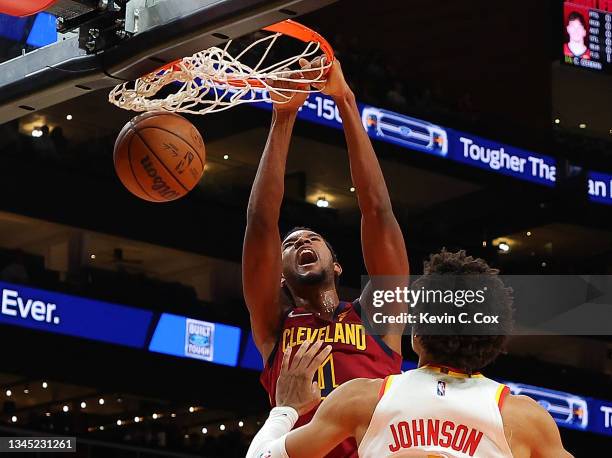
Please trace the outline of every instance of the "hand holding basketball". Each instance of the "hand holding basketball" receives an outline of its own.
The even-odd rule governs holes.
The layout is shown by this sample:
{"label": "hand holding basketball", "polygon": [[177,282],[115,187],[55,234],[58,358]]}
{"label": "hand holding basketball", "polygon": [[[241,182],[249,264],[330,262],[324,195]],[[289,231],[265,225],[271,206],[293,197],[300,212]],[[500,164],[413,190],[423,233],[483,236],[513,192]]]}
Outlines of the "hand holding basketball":
{"label": "hand holding basketball", "polygon": [[295,354],[290,364],[292,347],[288,347],[283,355],[281,369],[276,388],[276,405],[293,407],[301,416],[317,406],[321,399],[320,389],[317,382],[313,380],[315,373],[331,352],[331,346],[327,346],[320,351],[323,341],[318,340],[313,343],[309,341],[304,342]]}

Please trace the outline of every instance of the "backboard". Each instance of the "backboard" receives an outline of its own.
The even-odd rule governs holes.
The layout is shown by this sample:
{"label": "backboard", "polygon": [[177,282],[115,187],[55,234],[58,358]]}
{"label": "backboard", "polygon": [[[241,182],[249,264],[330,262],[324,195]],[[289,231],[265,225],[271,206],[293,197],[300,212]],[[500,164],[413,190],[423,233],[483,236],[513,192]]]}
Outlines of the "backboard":
{"label": "backboard", "polygon": [[[334,2],[335,0],[113,0],[106,1],[78,0],[58,0],[49,11],[66,15],[57,17],[58,41],[0,64],[0,124],[97,89],[112,87],[126,80],[132,80],[169,62],[284,20],[302,15]],[[75,11],[70,5],[84,9],[83,14],[69,17],[64,11]]]}
{"label": "backboard", "polygon": [[22,17],[31,15],[44,10],[57,1],[58,0],[22,0],[18,1],[10,0],[0,0],[0,13],[9,15]]}

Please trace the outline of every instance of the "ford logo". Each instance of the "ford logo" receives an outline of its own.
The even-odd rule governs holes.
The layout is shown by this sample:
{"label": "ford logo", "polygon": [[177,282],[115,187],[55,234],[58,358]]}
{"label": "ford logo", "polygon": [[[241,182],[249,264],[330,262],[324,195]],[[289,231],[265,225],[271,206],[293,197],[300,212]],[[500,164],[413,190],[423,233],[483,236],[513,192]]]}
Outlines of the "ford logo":
{"label": "ford logo", "polygon": [[194,345],[204,346],[209,344],[209,337],[196,334],[191,334],[189,337],[189,342]]}
{"label": "ford logo", "polygon": [[410,136],[411,132],[411,129],[406,126],[400,126],[399,128],[400,134],[406,137]]}

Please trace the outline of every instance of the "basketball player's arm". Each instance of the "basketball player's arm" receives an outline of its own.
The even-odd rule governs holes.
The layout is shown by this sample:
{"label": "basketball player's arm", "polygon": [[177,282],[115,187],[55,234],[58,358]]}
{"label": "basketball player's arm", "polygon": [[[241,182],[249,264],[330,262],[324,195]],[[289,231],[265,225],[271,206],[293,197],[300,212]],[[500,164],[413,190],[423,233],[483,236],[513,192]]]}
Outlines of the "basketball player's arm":
{"label": "basketball player's arm", "polygon": [[285,446],[289,458],[303,458],[322,457],[326,455],[344,440],[350,437],[356,438],[358,445],[369,424],[378,400],[378,394],[382,383],[382,379],[354,379],[341,385],[333,391],[322,403],[311,421],[307,424],[290,432],[286,437]]}
{"label": "basketball player's arm", "polygon": [[571,454],[564,449],[558,427],[549,413],[535,401],[529,397],[510,395],[506,400],[502,409],[502,415],[505,427],[510,429],[510,445],[514,456],[528,456],[532,458],[574,458]]}
{"label": "basketball player's arm", "polygon": [[[327,81],[321,89],[332,97],[337,104],[342,120],[348,151],[352,180],[355,187],[359,206],[362,215],[361,224],[361,237],[364,260],[369,277],[390,276],[398,277],[392,281],[400,283],[407,279],[409,272],[408,258],[404,238],[393,211],[386,183],[372,144],[363,126],[355,97],[345,81],[340,64],[336,61],[327,77]],[[403,328],[394,330],[393,335],[386,335],[385,340],[396,352],[401,353],[401,336]],[[362,296],[362,303],[367,305],[369,298]],[[404,283],[390,286],[408,286]]]}
{"label": "basketball player's arm", "polygon": [[252,188],[248,204],[246,230],[243,248],[242,267],[243,292],[250,316],[254,340],[265,361],[275,345],[283,311],[280,296],[281,262],[281,241],[278,226],[280,211],[284,193],[284,175],[290,140],[298,109],[303,104],[305,96],[298,94],[290,102],[280,105],[275,103],[270,131]]}
{"label": "basketball player's arm", "polygon": [[259,458],[263,456],[271,458],[308,458],[324,456],[347,437],[354,437],[359,441],[367,428],[377,403],[382,380],[354,379],[338,387],[323,401],[310,423],[290,432],[299,415],[306,413],[316,406],[320,400],[320,391],[316,382],[312,382],[314,375],[322,361],[330,354],[330,346],[320,351],[322,341],[313,343],[305,342],[296,353],[290,365],[291,347],[284,353],[281,371],[277,385],[276,400],[277,407],[273,409],[266,423],[254,438],[247,454],[247,458]]}
{"label": "basketball player's arm", "polygon": [[[290,431],[298,417],[296,412],[294,418],[290,421],[283,417],[283,407],[275,408],[261,430],[255,437],[247,454],[247,458],[259,458],[263,456],[273,458],[311,458],[317,456],[325,456],[344,440],[354,436],[359,444],[369,424],[377,402],[382,380],[354,379],[339,386],[322,402],[310,423]],[[291,411],[286,414],[291,415]]]}

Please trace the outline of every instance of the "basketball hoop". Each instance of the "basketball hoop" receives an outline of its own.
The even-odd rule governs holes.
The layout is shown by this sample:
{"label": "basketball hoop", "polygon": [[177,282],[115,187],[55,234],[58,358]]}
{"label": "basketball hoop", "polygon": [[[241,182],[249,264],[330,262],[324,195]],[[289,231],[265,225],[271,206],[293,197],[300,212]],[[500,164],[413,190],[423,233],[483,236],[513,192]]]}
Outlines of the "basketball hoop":
{"label": "basketball hoop", "polygon": [[[290,19],[261,29],[271,34],[258,39],[237,52],[229,51],[237,40],[229,40],[222,48],[213,47],[168,64],[134,81],[118,85],[109,93],[109,101],[120,108],[136,111],[164,110],[179,113],[202,114],[222,111],[240,104],[264,101],[271,102],[271,93],[288,102],[294,92],[317,92],[309,84],[324,82],[326,75],[334,60],[333,50],[328,42],[316,32]],[[305,48],[299,53],[270,62],[278,50],[273,50],[275,44],[282,37],[292,38]],[[319,56],[323,56],[320,65],[309,69],[310,78],[304,78],[298,61],[303,58],[310,61]],[[305,85],[306,89],[284,89],[271,86],[268,81],[288,81]],[[172,83],[179,87],[164,98],[155,98],[159,91]]]}

